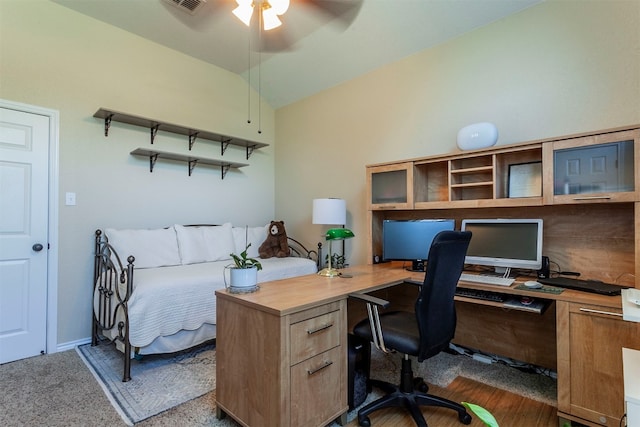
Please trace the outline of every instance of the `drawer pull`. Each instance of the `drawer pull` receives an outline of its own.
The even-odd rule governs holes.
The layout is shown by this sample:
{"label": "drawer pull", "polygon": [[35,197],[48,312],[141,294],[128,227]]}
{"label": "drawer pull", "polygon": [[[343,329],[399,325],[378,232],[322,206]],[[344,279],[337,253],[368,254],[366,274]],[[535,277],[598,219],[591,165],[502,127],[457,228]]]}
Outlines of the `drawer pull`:
{"label": "drawer pull", "polygon": [[572,199],[576,201],[589,200],[598,200],[602,199],[607,200],[611,199],[611,196],[584,196],[580,197],[575,197]]}
{"label": "drawer pull", "polygon": [[613,316],[622,317],[623,315],[619,313],[611,312],[604,311],[591,309],[585,308],[580,308],[581,313],[582,312],[585,312],[599,314],[608,315]]}
{"label": "drawer pull", "polygon": [[329,328],[333,326],[333,323],[327,323],[316,328],[308,330],[307,331],[308,334],[311,335]]}
{"label": "drawer pull", "polygon": [[322,370],[332,365],[334,363],[331,361],[325,361],[324,364],[314,369],[310,370],[308,370],[308,374],[309,376],[313,375]]}

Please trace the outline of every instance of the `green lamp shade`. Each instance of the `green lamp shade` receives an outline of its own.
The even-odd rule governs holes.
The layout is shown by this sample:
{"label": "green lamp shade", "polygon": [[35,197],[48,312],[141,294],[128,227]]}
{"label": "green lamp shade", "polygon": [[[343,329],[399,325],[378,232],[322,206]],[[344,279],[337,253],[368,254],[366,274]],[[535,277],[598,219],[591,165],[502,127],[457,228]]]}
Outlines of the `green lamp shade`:
{"label": "green lamp shade", "polygon": [[355,236],[351,230],[344,228],[335,228],[327,230],[325,236],[326,240],[339,240],[351,238]]}

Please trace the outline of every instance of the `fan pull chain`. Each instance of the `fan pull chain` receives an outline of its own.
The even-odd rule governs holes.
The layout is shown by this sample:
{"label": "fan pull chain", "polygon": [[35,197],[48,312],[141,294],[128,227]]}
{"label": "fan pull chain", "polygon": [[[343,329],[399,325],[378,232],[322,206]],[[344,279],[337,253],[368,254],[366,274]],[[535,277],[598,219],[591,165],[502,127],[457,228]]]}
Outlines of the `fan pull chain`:
{"label": "fan pull chain", "polygon": [[248,57],[247,55],[248,63],[248,112],[247,123],[250,124],[251,122],[251,28],[249,27],[247,32],[248,36]]}
{"label": "fan pull chain", "polygon": [[258,134],[262,134],[261,127],[261,76],[262,49],[262,43],[263,21],[263,14],[259,12],[259,36],[258,40],[259,46],[258,53],[259,51],[258,58],[258,92],[259,96],[258,97]]}

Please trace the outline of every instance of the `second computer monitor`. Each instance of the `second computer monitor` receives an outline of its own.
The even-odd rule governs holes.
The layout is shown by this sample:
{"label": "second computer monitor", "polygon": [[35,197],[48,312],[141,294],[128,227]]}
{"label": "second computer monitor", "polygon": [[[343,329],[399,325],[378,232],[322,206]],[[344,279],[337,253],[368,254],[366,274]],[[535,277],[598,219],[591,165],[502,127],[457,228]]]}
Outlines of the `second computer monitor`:
{"label": "second computer monitor", "polygon": [[452,219],[424,219],[422,220],[383,220],[383,259],[390,261],[409,261],[413,264],[410,269],[414,271],[424,271],[430,247],[433,239],[440,231],[453,230],[456,222]]}
{"label": "second computer monitor", "polygon": [[495,268],[496,273],[508,273],[511,268],[539,270],[542,264],[543,219],[468,219],[462,221],[461,230],[472,231],[472,237],[465,261],[468,264],[491,266]]}

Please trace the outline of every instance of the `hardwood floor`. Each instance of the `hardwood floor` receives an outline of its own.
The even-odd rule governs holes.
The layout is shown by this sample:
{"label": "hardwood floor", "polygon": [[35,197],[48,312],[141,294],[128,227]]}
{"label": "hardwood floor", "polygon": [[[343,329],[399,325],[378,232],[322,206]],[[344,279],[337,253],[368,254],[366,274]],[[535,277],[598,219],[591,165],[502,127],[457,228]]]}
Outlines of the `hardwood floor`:
{"label": "hardwood floor", "polygon": [[[430,386],[429,392],[458,402],[464,401],[480,405],[492,413],[500,426],[539,427],[558,427],[557,409],[553,406],[536,401],[462,377],[458,377],[445,389],[435,386]],[[383,409],[370,415],[371,427],[415,427],[415,423],[409,414],[402,409]],[[457,427],[464,426],[458,420],[457,413],[451,410],[430,407],[422,410],[426,420],[430,427]],[[474,415],[470,426],[483,427],[484,423]],[[358,427],[357,419],[347,424],[347,427]]]}

